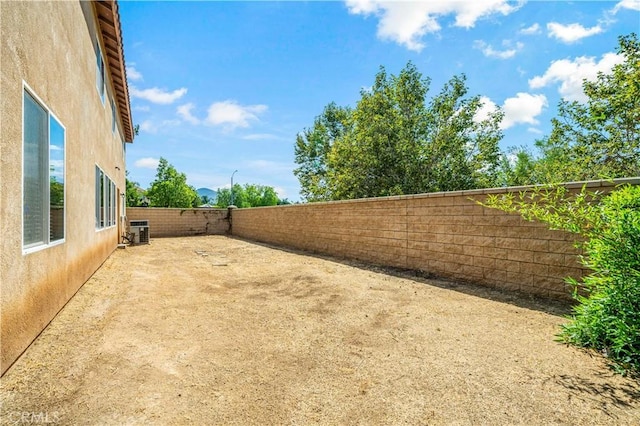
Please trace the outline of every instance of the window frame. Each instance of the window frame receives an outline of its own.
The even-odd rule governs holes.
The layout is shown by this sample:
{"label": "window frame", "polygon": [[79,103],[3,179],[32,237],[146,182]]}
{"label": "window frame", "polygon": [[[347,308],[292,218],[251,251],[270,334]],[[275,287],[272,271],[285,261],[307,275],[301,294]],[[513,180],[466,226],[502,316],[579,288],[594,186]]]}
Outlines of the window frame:
{"label": "window frame", "polygon": [[[21,193],[21,243],[23,255],[29,254],[66,243],[66,237],[67,225],[66,221],[67,203],[67,193],[66,189],[67,171],[67,128],[58,117],[23,79],[22,84],[22,109],[21,113],[22,119],[22,130]],[[26,96],[28,95],[45,112],[47,117],[46,156],[47,160],[46,169],[47,170],[42,187],[44,192],[43,197],[44,210],[42,219],[43,241],[25,244],[25,161],[26,157],[25,146],[26,123],[25,116]],[[51,148],[52,141],[51,136],[51,125],[53,119],[63,131],[63,155],[62,172],[63,192],[62,237],[52,240],[51,231]]]}
{"label": "window frame", "polygon": [[100,45],[100,41],[96,38],[96,87],[103,106],[105,105],[106,93],[106,66],[102,52],[102,49]]}
{"label": "window frame", "polygon": [[117,127],[116,114],[116,109],[114,100],[111,97],[110,100],[111,109],[112,123],[112,134],[115,134],[116,132]]}
{"label": "window frame", "polygon": [[95,164],[95,228],[96,232],[115,227],[118,224],[115,216],[117,207],[117,201],[116,197],[117,187],[115,181],[110,178],[98,164]]}

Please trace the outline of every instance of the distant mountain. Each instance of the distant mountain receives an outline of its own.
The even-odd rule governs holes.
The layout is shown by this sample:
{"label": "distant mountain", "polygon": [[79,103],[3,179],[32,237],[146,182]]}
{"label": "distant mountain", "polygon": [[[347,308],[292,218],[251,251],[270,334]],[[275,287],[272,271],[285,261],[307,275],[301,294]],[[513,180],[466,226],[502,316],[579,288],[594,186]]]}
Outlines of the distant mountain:
{"label": "distant mountain", "polygon": [[196,191],[200,197],[207,196],[214,204],[217,198],[217,192],[208,188],[200,188],[196,190]]}

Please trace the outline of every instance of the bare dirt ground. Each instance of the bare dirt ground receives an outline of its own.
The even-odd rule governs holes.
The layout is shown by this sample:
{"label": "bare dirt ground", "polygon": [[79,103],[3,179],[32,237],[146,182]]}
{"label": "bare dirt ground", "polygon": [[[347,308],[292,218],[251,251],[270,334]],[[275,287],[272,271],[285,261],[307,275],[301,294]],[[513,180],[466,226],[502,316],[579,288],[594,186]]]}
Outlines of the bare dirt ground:
{"label": "bare dirt ground", "polygon": [[0,381],[2,423],[11,424],[34,420],[65,424],[482,424],[640,424],[640,383],[611,373],[602,358],[553,341],[567,307],[471,286],[423,279],[287,251],[220,236],[152,240],[152,245],[131,247],[114,253]]}

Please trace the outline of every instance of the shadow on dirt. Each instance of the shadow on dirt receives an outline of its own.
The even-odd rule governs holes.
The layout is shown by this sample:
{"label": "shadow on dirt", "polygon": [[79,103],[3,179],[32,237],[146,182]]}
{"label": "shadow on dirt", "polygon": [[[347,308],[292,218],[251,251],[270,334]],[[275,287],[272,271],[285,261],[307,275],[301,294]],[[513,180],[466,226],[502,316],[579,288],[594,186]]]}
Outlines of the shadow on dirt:
{"label": "shadow on dirt", "polygon": [[[633,407],[632,403],[640,398],[640,385],[636,387],[629,384],[617,384],[613,386],[607,383],[608,375],[601,372],[590,373],[603,379],[599,384],[587,377],[578,377],[566,375],[555,376],[549,379],[562,386],[573,393],[579,398],[585,399],[591,399],[602,404],[601,409],[608,413],[606,404],[611,404],[624,408],[629,408]],[[616,374],[611,371],[610,375]]]}
{"label": "shadow on dirt", "polygon": [[502,303],[510,304],[521,308],[534,310],[556,316],[568,316],[571,312],[571,302],[545,298],[515,291],[510,291],[487,287],[469,282],[455,281],[417,270],[398,268],[376,265],[360,261],[341,258],[324,254],[285,247],[237,237],[229,236],[230,238],[289,253],[317,258],[399,278],[407,279],[424,284]]}

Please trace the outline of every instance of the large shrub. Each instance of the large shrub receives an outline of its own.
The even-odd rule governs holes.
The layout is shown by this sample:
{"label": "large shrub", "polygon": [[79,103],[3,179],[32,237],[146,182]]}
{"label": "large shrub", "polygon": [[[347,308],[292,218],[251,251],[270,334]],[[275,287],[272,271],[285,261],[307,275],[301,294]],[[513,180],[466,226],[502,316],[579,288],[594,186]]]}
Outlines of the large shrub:
{"label": "large shrub", "polygon": [[538,220],[548,224],[553,229],[560,229],[580,234],[577,244],[582,250],[581,263],[593,271],[580,282],[570,278],[566,280],[575,287],[574,296],[578,303],[574,308],[569,322],[563,325],[559,337],[563,341],[577,346],[599,350],[612,361],[612,365],[617,371],[636,375],[640,373],[640,186],[623,185],[606,195],[584,189],[576,194],[570,194],[565,187],[542,187],[515,195],[490,196],[484,205],[511,212],[518,212],[528,220]]}

